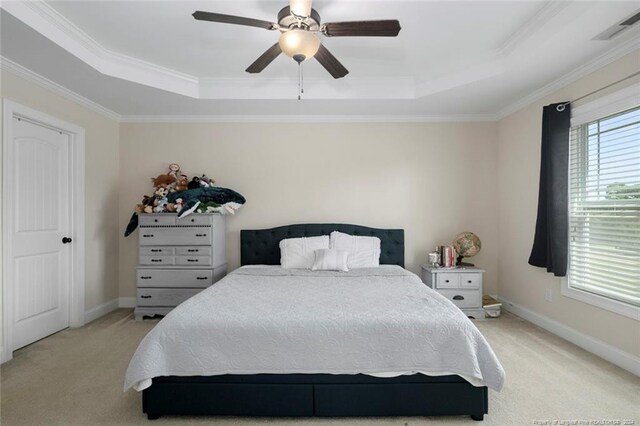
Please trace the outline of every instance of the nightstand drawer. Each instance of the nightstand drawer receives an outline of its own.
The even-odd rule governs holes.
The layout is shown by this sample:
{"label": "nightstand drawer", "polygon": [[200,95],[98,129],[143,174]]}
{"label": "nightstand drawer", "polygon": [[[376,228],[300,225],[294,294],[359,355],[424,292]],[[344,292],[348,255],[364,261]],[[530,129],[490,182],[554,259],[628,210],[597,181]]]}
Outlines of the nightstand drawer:
{"label": "nightstand drawer", "polygon": [[[176,287],[201,288],[210,286],[214,281],[214,271],[210,270],[178,269],[137,269],[137,287]],[[219,270],[216,267],[216,272]]]}
{"label": "nightstand drawer", "polygon": [[137,293],[137,306],[160,306],[175,307],[201,291],[203,289],[182,289],[138,288]]}
{"label": "nightstand drawer", "polygon": [[482,281],[482,275],[479,273],[464,273],[460,275],[460,288],[478,289],[481,285]]}
{"label": "nightstand drawer", "polygon": [[437,274],[436,284],[436,288],[440,289],[445,288],[459,288],[460,276],[457,272],[451,272],[449,273],[441,273]]}
{"label": "nightstand drawer", "polygon": [[460,308],[472,308],[481,306],[481,298],[480,293],[476,290],[468,290],[448,289],[446,290],[441,290],[438,292],[451,301]]}

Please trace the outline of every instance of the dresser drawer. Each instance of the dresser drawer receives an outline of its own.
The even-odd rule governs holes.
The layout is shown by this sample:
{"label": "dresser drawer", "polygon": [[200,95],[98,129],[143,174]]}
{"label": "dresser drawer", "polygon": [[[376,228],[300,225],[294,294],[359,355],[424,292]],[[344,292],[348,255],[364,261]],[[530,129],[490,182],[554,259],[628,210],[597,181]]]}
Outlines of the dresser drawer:
{"label": "dresser drawer", "polygon": [[186,269],[141,269],[136,270],[137,278],[137,287],[171,287],[194,288],[201,288],[210,286],[214,282],[214,271],[210,269],[206,270]]}
{"label": "dresser drawer", "polygon": [[175,256],[150,256],[140,255],[139,258],[139,265],[153,265],[157,266],[170,265],[175,265]]}
{"label": "dresser drawer", "polygon": [[173,247],[139,247],[139,255],[144,256],[142,255],[151,256],[172,256],[175,252]]}
{"label": "dresser drawer", "polygon": [[138,288],[137,293],[137,306],[160,306],[175,307],[201,291],[203,289],[196,289],[182,288],[178,289],[160,288]]}
{"label": "dresser drawer", "polygon": [[436,277],[436,288],[458,288],[459,286],[460,274],[453,272],[449,272],[445,273],[438,273]]}
{"label": "dresser drawer", "polygon": [[482,281],[482,273],[461,273],[460,276],[460,288],[464,288],[477,289],[481,287]]}
{"label": "dresser drawer", "polygon": [[192,227],[140,227],[139,240],[141,246],[158,245],[186,245],[190,246],[201,245],[210,245],[212,241],[211,231],[211,227],[197,226]]}
{"label": "dresser drawer", "polygon": [[212,252],[211,246],[201,246],[199,247],[176,247],[175,252],[176,255],[184,255],[191,256],[198,255],[196,256],[211,255]]}
{"label": "dresser drawer", "polygon": [[480,292],[476,290],[446,289],[447,290],[439,290],[438,292],[445,297],[451,301],[460,308],[472,308],[481,306],[481,299]]}
{"label": "dresser drawer", "polygon": [[206,215],[192,214],[188,216],[183,218],[176,218],[176,225],[204,225],[209,226],[213,224],[213,219],[212,215]]}
{"label": "dresser drawer", "polygon": [[211,265],[212,261],[211,256],[176,256],[176,265],[183,266],[188,266]]}
{"label": "dresser drawer", "polygon": [[164,214],[160,213],[156,214],[147,214],[143,213],[139,215],[138,221],[140,226],[148,226],[171,225],[175,225],[176,216],[173,214]]}

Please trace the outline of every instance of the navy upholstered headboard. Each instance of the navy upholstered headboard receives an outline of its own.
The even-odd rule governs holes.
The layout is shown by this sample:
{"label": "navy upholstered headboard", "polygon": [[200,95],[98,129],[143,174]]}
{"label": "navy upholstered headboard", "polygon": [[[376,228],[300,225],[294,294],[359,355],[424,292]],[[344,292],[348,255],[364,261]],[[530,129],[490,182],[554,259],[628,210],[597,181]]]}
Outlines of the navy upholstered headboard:
{"label": "navy upholstered headboard", "polygon": [[252,230],[241,230],[241,265],[263,264],[270,265],[280,265],[280,253],[279,242],[283,239],[289,238],[308,237],[327,235],[334,231],[338,231],[352,235],[373,236],[380,238],[381,242],[381,249],[380,264],[390,264],[404,267],[404,229],[380,229],[348,224],[295,224],[268,229]]}

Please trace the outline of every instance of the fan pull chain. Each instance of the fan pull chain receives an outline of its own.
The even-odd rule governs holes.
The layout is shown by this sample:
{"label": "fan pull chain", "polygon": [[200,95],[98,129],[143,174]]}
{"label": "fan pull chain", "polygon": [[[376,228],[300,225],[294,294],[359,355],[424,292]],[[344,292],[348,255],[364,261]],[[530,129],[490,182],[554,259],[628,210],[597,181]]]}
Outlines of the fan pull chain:
{"label": "fan pull chain", "polygon": [[301,96],[304,92],[303,81],[303,76],[302,61],[297,63],[299,68],[298,71],[298,100],[301,100]]}

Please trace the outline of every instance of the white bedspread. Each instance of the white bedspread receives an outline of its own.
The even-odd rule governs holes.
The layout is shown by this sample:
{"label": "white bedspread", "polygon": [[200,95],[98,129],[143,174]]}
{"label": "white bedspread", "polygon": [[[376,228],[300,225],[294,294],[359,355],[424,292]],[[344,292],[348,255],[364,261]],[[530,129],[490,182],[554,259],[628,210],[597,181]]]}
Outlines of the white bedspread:
{"label": "white bedspread", "polygon": [[238,269],[211,287],[188,300],[173,310],[146,335],[132,358],[126,374],[125,389],[141,390],[150,386],[152,377],[266,373],[279,374],[305,373],[391,375],[419,373],[430,375],[460,375],[474,385],[500,390],[504,380],[504,371],[489,345],[474,324],[449,301],[423,284],[416,275],[396,266],[384,266],[340,272],[283,269],[278,266],[246,266]]}

